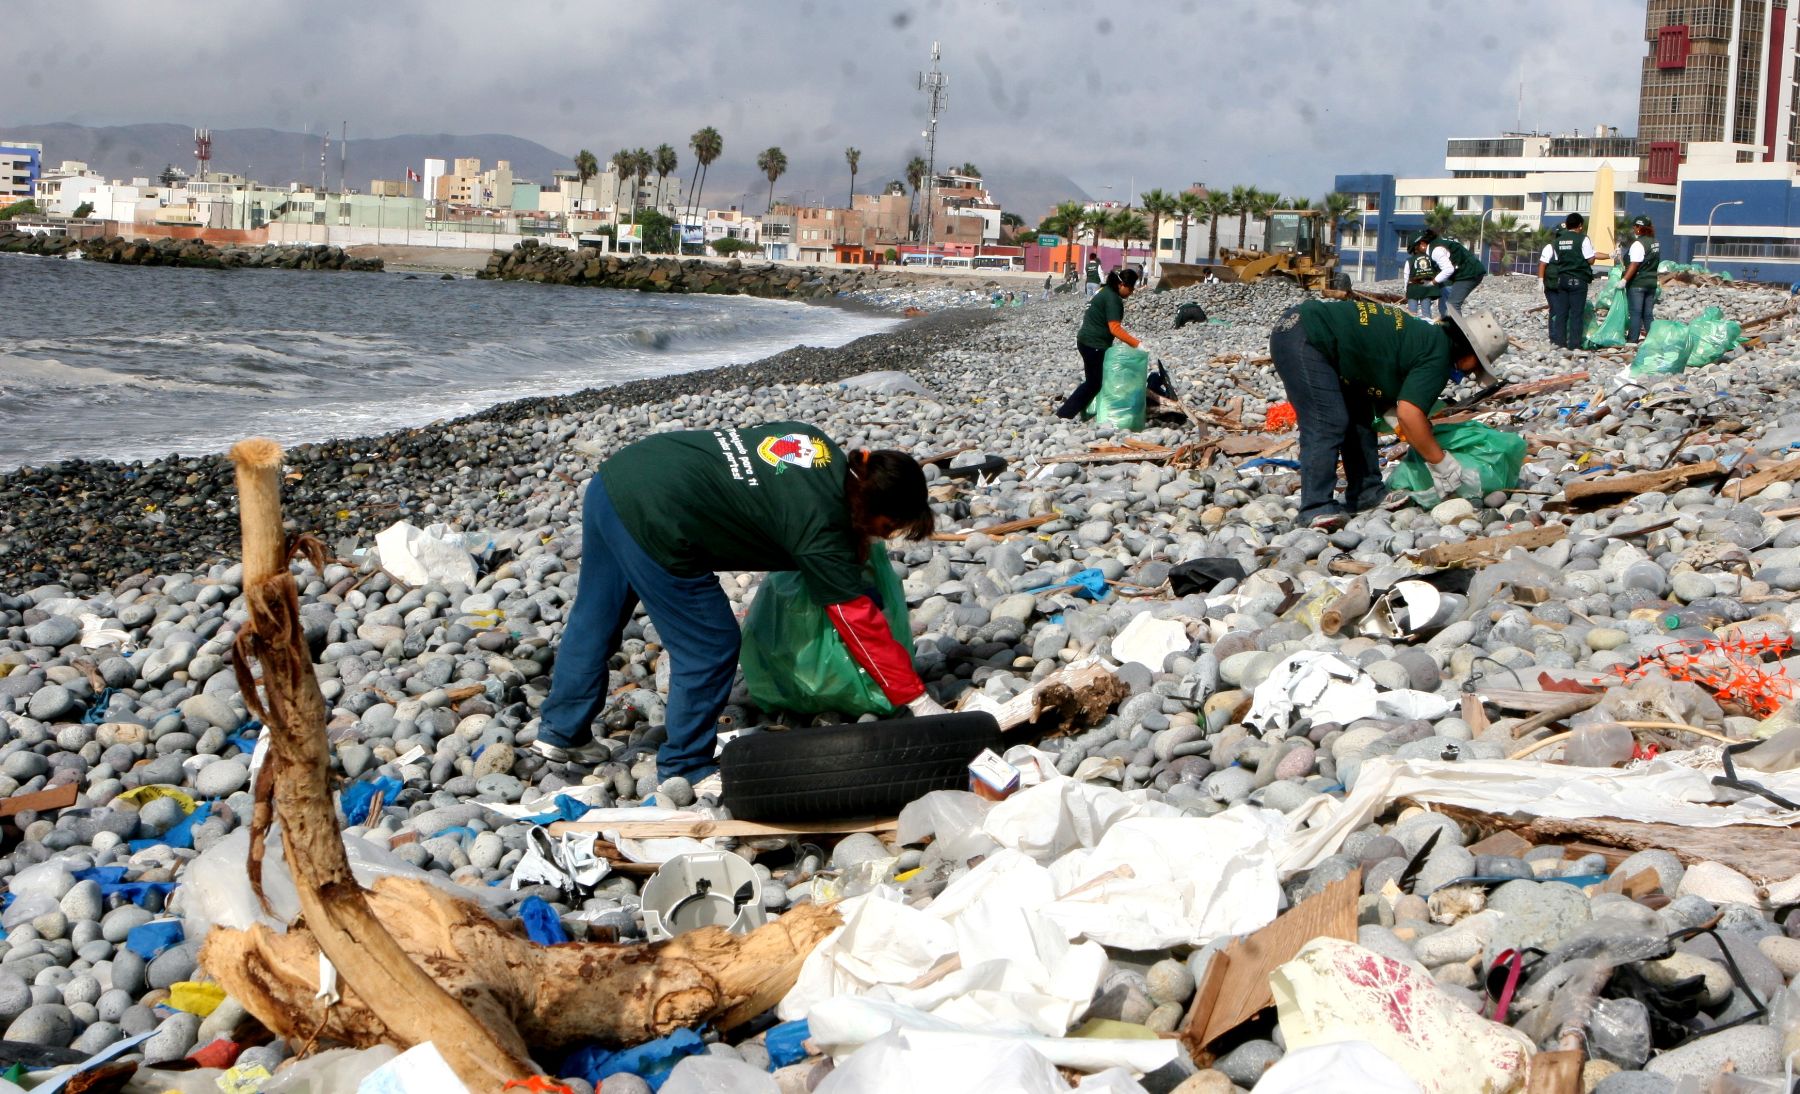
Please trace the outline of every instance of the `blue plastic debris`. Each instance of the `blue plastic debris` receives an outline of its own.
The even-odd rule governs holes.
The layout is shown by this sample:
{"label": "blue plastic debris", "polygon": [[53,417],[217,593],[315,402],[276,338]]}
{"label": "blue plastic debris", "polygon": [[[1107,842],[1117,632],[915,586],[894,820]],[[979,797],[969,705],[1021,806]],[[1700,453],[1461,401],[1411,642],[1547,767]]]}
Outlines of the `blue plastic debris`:
{"label": "blue plastic debris", "polygon": [[570,942],[569,938],[557,914],[549,904],[538,896],[532,895],[520,904],[517,913],[527,935],[532,941],[541,945],[554,945]]}
{"label": "blue plastic debris", "polygon": [[132,929],[127,935],[126,947],[146,961],[150,961],[164,952],[184,941],[185,936],[180,920],[165,919],[148,922]]}
{"label": "blue plastic debris", "polygon": [[129,882],[124,880],[128,869],[121,866],[93,867],[74,871],[72,875],[76,881],[95,880],[103,897],[122,895],[133,903],[141,905],[148,894],[154,892],[167,896],[176,888],[176,882]]}
{"label": "blue plastic debris", "polygon": [[105,721],[107,708],[117,689],[108,687],[101,692],[83,715],[80,722],[85,725],[99,725]]}
{"label": "blue plastic debris", "polygon": [[765,1046],[770,1059],[771,1069],[788,1066],[801,1060],[807,1055],[804,1043],[810,1036],[810,1027],[806,1020],[802,1019],[779,1024],[769,1029],[764,1036]]}
{"label": "blue plastic debris", "polygon": [[235,746],[246,755],[253,753],[263,727],[259,720],[252,718],[229,732],[226,736],[226,742]]}
{"label": "blue plastic debris", "polygon": [[369,815],[373,799],[378,796],[386,803],[393,800],[402,786],[401,780],[392,776],[382,776],[352,783],[344,787],[339,794],[340,811],[346,822],[353,825],[363,823]]}
{"label": "blue plastic debris", "polygon": [[1103,571],[1097,568],[1088,568],[1076,572],[1059,583],[1026,590],[1026,592],[1034,594],[1055,590],[1066,590],[1072,592],[1079,597],[1096,600],[1102,599],[1110,592]]}
{"label": "blue plastic debris", "polygon": [[1275,467],[1293,470],[1298,470],[1301,466],[1298,461],[1279,458],[1263,457],[1250,460],[1241,465],[1241,469],[1249,469],[1261,467]]}
{"label": "blue plastic debris", "polygon": [[570,1054],[560,1070],[562,1074],[583,1077],[598,1088],[606,1077],[622,1073],[638,1076],[654,1091],[660,1090],[679,1060],[704,1052],[704,1042],[693,1030],[681,1028],[663,1037],[628,1049],[613,1051],[594,1045],[585,1046]]}
{"label": "blue plastic debris", "polygon": [[561,794],[555,798],[549,811],[522,819],[533,824],[545,825],[562,821],[575,821],[580,819],[594,807],[566,794]]}
{"label": "blue plastic debris", "polygon": [[129,847],[134,854],[157,846],[166,846],[185,849],[193,847],[193,829],[209,817],[213,802],[203,801],[180,822],[164,832],[161,836],[129,841]]}

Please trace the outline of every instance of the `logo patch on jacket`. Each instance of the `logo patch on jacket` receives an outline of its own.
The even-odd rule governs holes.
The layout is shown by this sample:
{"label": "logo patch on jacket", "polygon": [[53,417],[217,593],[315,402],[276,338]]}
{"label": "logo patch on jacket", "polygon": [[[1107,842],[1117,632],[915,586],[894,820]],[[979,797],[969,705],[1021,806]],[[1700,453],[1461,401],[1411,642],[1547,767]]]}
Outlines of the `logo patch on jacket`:
{"label": "logo patch on jacket", "polygon": [[766,438],[757,445],[757,452],[763,461],[776,469],[778,473],[784,470],[786,464],[808,469],[829,464],[830,453],[823,440],[801,433],[794,433],[776,437]]}

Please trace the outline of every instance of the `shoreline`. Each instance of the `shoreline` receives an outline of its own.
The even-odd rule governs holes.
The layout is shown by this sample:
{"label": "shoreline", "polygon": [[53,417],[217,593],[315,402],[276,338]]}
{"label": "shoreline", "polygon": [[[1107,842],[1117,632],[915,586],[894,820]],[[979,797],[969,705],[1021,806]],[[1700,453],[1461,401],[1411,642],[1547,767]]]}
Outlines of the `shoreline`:
{"label": "shoreline", "polygon": [[[672,373],[554,395],[530,396],[495,404],[472,413],[381,433],[313,441],[284,448],[285,463],[300,479],[289,481],[288,514],[297,527],[333,541],[345,535],[366,537],[415,511],[404,497],[429,492],[439,481],[440,462],[429,454],[435,443],[452,444],[461,436],[487,434],[495,427],[589,413],[603,407],[626,409],[691,395],[788,383],[830,383],[859,373],[909,367],[968,332],[992,322],[993,314],[977,308],[930,313],[831,349],[799,344],[757,361]],[[144,461],[72,459],[0,472],[0,511],[11,513],[13,532],[0,532],[0,592],[15,594],[44,583],[109,587],[138,573],[204,566],[234,556],[237,533],[230,466],[222,451],[192,454],[174,452]],[[314,489],[309,482],[315,469],[349,471]],[[362,504],[337,486],[370,487],[377,491]],[[99,562],[110,551],[124,551],[125,565]],[[877,310],[859,301],[831,301],[856,310]],[[406,473],[378,474],[378,459]],[[109,522],[97,519],[101,508],[116,514]],[[74,496],[89,504],[63,504]]]}

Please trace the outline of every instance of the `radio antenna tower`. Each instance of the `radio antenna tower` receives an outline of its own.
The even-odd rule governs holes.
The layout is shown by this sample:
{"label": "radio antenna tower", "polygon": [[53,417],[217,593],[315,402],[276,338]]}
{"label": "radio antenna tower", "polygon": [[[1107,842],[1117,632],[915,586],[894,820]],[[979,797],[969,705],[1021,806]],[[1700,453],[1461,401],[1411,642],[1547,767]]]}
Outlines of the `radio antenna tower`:
{"label": "radio antenna tower", "polygon": [[209,129],[196,128],[194,132],[194,145],[197,168],[196,181],[203,182],[207,167],[212,157],[211,150],[212,140]]}
{"label": "radio antenna tower", "polygon": [[927,256],[931,253],[934,236],[935,214],[931,204],[935,189],[935,147],[939,118],[947,103],[947,79],[940,69],[940,44],[934,40],[931,53],[932,70],[918,74],[918,88],[925,93],[928,102],[929,128],[922,134],[928,142],[924,240]]}

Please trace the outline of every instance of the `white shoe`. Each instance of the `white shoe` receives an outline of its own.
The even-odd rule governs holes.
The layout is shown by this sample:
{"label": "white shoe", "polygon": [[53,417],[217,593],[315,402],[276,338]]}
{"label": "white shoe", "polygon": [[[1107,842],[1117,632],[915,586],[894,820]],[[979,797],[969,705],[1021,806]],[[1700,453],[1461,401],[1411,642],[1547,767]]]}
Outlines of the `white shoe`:
{"label": "white shoe", "polygon": [[613,754],[607,746],[596,739],[583,744],[565,747],[557,746],[542,740],[535,740],[528,747],[534,753],[554,763],[572,763],[592,767],[611,761]]}

